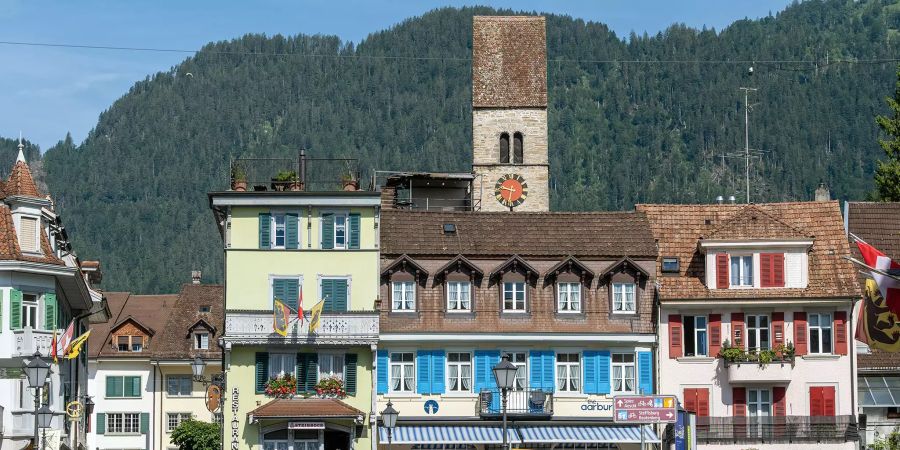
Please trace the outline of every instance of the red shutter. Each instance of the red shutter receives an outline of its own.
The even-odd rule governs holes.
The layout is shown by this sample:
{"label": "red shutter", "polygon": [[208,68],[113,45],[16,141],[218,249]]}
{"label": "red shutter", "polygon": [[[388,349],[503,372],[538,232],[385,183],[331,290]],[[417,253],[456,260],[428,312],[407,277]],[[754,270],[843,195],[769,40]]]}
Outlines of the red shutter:
{"label": "red shutter", "polygon": [[784,328],[784,312],[773,312],[772,315],[773,342],[775,346],[785,343]]}
{"label": "red shutter", "polygon": [[835,416],[835,388],[832,386],[825,386],[823,387],[810,387],[810,416]]}
{"label": "red shutter", "polygon": [[698,417],[709,417],[709,389],[704,388],[702,389],[697,389],[697,409],[696,413]]}
{"label": "red shutter", "polygon": [[709,335],[708,356],[713,357],[717,357],[720,351],[722,342],[721,329],[721,314],[709,314]]}
{"label": "red shutter", "polygon": [[669,358],[675,358],[683,356],[682,335],[682,319],[680,315],[669,315]]}
{"label": "red shutter", "polygon": [[721,289],[725,289],[729,288],[729,271],[728,254],[724,253],[720,253],[716,255],[716,288]]}
{"label": "red shutter", "polygon": [[786,416],[786,388],[782,386],[773,386],[774,416]]}
{"label": "red shutter", "polygon": [[842,355],[848,355],[847,327],[846,322],[847,315],[845,311],[838,311],[834,313],[834,321],[833,328],[835,335],[834,341],[835,345],[835,354]]}
{"label": "red shutter", "polygon": [[785,287],[784,264],[784,253],[779,253],[777,254],[773,254],[772,257],[773,287]]}
{"label": "red shutter", "polygon": [[772,254],[766,253],[760,253],[760,287],[766,288],[767,287],[772,287],[773,283],[772,270]]}
{"label": "red shutter", "polygon": [[692,412],[697,413],[698,409],[697,400],[697,391],[700,389],[690,388],[685,388],[683,396],[684,400],[684,404],[683,406],[684,410]]}
{"label": "red shutter", "polygon": [[835,388],[831,386],[822,388],[823,404],[823,415],[832,417],[835,416]]}
{"label": "red shutter", "polygon": [[794,312],[793,317],[794,338],[795,354],[799,356],[807,354],[807,316],[806,312]]}
{"label": "red shutter", "polygon": [[742,387],[732,387],[733,405],[733,416],[738,417],[743,417],[747,415],[746,406],[746,388]]}
{"label": "red shutter", "polygon": [[744,347],[744,313],[731,313],[732,343],[731,341],[732,346],[740,348]]}

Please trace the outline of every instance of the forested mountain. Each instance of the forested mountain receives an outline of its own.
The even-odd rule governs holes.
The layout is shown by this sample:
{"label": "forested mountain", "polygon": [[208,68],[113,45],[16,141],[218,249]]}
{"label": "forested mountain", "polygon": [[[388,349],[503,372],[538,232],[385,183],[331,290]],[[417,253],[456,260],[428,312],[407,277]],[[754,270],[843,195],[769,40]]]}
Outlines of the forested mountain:
{"label": "forested mountain", "polygon": [[[206,197],[207,191],[226,188],[228,161],[236,156],[294,155],[303,146],[314,155],[359,157],[366,174],[376,169],[470,170],[471,144],[471,15],[512,13],[483,8],[440,9],[371,35],[356,46],[328,36],[246,36],[232,41],[212,43],[171,70],[142,80],[100,116],[97,126],[80,146],[67,138],[44,155],[47,180],[81,256],[104,261],[104,288],[145,292],[174,292],[194,268],[204,270],[204,281],[221,281],[221,244]],[[753,163],[753,201],[809,200],[816,185],[824,180],[839,199],[862,199],[871,189],[874,160],[880,156],[874,115],[887,111],[884,100],[894,87],[896,63],[867,61],[899,57],[900,6],[897,2],[871,1],[813,1],[797,4],[770,18],[738,21],[721,31],[674,26],[655,36],[616,37],[605,25],[551,14],[547,19],[549,62],[551,197],[554,210],[628,209],[638,202],[709,202],[718,195],[743,197],[743,160],[720,157],[742,149],[744,135],[741,85],[760,89],[752,95],[751,146],[765,152]]]}

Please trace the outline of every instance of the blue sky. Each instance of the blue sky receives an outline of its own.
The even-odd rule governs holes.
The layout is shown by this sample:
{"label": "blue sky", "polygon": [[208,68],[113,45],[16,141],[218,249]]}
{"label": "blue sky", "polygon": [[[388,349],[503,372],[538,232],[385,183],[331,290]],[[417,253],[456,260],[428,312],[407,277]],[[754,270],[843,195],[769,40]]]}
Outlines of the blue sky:
{"label": "blue sky", "polygon": [[[567,0],[545,1],[528,0],[438,1],[384,0],[310,1],[266,0],[244,1],[220,0],[107,0],[50,1],[42,0],[0,0],[0,41],[54,43],[147,48],[197,49],[209,41],[226,40],[248,33],[285,34],[332,34],[357,43],[371,33],[441,6],[484,5],[530,11],[558,13],[608,24],[619,36],[626,36],[630,31],[655,33],[676,22],[696,27],[706,26],[720,29],[737,19],[762,17],[779,11],[789,4],[789,0],[705,0],[683,1],[661,0]],[[167,70],[190,55],[184,53],[140,52],[0,45],[0,136],[15,137],[21,131],[45,150],[70,132],[79,143],[97,122],[98,115],[138,81],[155,72]]]}

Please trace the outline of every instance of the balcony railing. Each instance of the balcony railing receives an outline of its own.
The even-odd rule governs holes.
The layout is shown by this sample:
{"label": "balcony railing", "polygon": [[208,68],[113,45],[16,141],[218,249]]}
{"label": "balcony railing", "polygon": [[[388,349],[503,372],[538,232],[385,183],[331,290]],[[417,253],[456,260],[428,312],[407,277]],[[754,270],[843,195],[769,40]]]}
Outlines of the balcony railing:
{"label": "balcony railing", "polygon": [[[232,161],[228,178],[230,189],[252,191],[326,191],[359,190],[360,172],[358,160],[354,158],[311,158],[301,151],[296,158],[240,158]],[[347,189],[347,184],[353,184],[355,189]]]}
{"label": "balcony railing", "polygon": [[334,345],[369,345],[377,343],[379,326],[379,314],[374,311],[368,312],[358,311],[343,313],[326,313],[321,316],[319,327],[311,334],[309,330],[309,313],[301,325],[297,320],[292,322],[284,338],[273,330],[273,317],[271,311],[227,311],[225,321],[225,341],[237,344],[249,345],[268,344],[311,344]]}
{"label": "balcony railing", "polygon": [[730,362],[725,365],[728,379],[731,383],[789,383],[792,377],[793,361],[777,361],[765,364],[761,364],[757,362]]}
{"label": "balcony railing", "polygon": [[[542,418],[552,416],[553,410],[553,397],[552,392],[548,392],[537,389],[527,389],[523,390],[507,391],[507,416],[513,416],[520,419],[529,417]],[[502,392],[498,389],[487,389],[479,393],[476,405],[476,411],[481,418],[496,418],[502,416]]]}
{"label": "balcony railing", "polygon": [[53,331],[41,330],[34,330],[30,328],[25,328],[20,330],[13,330],[15,346],[12,357],[19,357],[30,356],[39,351],[43,356],[51,353],[51,347]]}
{"label": "balcony railing", "polygon": [[743,444],[758,443],[805,443],[850,442],[859,440],[857,424],[854,417],[849,415],[828,417],[820,416],[734,417],[697,417],[696,422],[697,440],[701,443],[739,443]]}

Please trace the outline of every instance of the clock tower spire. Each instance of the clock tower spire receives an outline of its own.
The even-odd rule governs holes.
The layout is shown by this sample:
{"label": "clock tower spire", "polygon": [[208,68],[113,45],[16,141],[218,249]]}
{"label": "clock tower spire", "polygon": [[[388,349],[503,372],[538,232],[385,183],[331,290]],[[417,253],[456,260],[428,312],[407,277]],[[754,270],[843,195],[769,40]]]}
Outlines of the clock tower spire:
{"label": "clock tower spire", "polygon": [[545,18],[540,16],[474,16],[473,24],[473,174],[480,176],[481,211],[549,211],[549,171],[547,117],[547,70]]}

